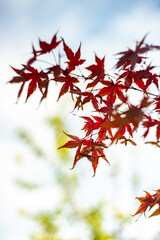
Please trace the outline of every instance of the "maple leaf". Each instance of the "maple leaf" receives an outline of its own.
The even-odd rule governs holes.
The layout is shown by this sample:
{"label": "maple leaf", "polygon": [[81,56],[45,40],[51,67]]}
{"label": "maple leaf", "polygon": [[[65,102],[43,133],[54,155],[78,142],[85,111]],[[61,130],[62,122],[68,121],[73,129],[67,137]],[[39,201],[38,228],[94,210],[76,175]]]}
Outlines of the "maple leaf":
{"label": "maple leaf", "polygon": [[122,74],[120,74],[117,80],[122,79],[124,79],[126,88],[126,92],[132,84],[133,80],[133,71],[129,70],[131,69],[125,68],[124,69],[124,70]]}
{"label": "maple leaf", "polygon": [[144,128],[147,128],[144,134],[143,135],[143,136],[145,139],[148,134],[151,126],[152,127],[155,126],[157,124],[157,120],[151,118],[151,116],[145,116],[146,118],[146,120],[144,120],[142,125],[143,125]]}
{"label": "maple leaf", "polygon": [[98,105],[99,103],[97,99],[97,98],[101,98],[100,97],[97,93],[95,96],[92,92],[84,92],[83,95],[85,96],[82,103],[83,105],[87,103],[87,102],[91,102],[95,110],[96,109],[97,110],[98,109]]}
{"label": "maple leaf", "polygon": [[153,201],[153,199],[152,195],[147,192],[146,191],[146,196],[144,197],[137,197],[137,198],[141,203],[141,204],[136,212],[133,216],[137,215],[138,214],[142,215],[144,212],[144,215],[147,209]]}
{"label": "maple leaf", "polygon": [[140,103],[140,104],[136,106],[132,105],[130,105],[128,110],[122,114],[125,114],[125,118],[124,121],[126,123],[132,123],[134,127],[133,131],[137,130],[138,127],[141,121],[142,121],[145,114],[144,115],[144,110],[142,109],[146,108],[152,104],[152,103],[147,97],[143,97],[143,98]]}
{"label": "maple leaf", "polygon": [[[121,120],[122,121],[122,125],[119,125],[117,132],[115,134],[112,139],[111,143],[112,145],[115,140],[116,142],[117,143],[121,138],[122,140],[122,136],[123,138],[125,133],[126,133],[126,129],[127,130],[130,136],[133,137],[133,135],[132,135],[134,128],[133,130],[130,124],[132,123],[126,123],[126,125],[123,117]],[[124,142],[122,141],[121,143],[125,143],[125,146],[128,141],[131,143],[133,144],[131,145],[135,145],[133,141],[129,139],[127,139],[125,138]]]}
{"label": "maple leaf", "polygon": [[[146,69],[134,71],[129,68],[127,68],[125,67],[122,73],[122,74],[119,75],[118,80],[120,79],[124,79],[126,88],[126,90],[128,90],[130,86],[131,86],[133,82],[140,88],[143,90],[145,90],[152,84],[150,83],[154,83],[158,89],[158,75],[156,74],[152,74],[151,71],[154,67],[149,65]],[[146,79],[146,84],[145,84],[144,80],[145,81]]]}
{"label": "maple leaf", "polygon": [[93,130],[98,129],[98,126],[96,126],[93,120],[89,117],[80,117],[86,120],[84,127],[81,129],[86,131],[86,133],[85,137],[89,136],[93,131]]}
{"label": "maple leaf", "polygon": [[101,141],[95,141],[92,139],[87,140],[85,139],[79,139],[78,137],[68,134],[65,133],[68,137],[72,139],[73,140],[70,140],[66,143],[57,149],[66,148],[77,148],[76,154],[75,155],[74,162],[72,168],[73,169],[78,161],[83,158],[86,157],[91,163],[94,171],[94,175],[95,175],[97,166],[98,166],[99,160],[100,157],[104,159],[107,163],[109,163],[104,153],[104,148],[107,148],[105,144]]}
{"label": "maple leaf", "polygon": [[[139,106],[130,105],[128,110],[123,112],[121,114],[117,112],[115,115],[112,115],[112,119],[110,120],[106,119],[106,120],[101,126],[106,129],[115,128],[117,128],[117,131],[113,137],[111,143],[112,145],[115,141],[118,142],[118,141],[124,134],[126,130],[127,130],[131,137],[135,129],[136,131],[138,127],[143,118],[144,114],[145,113],[141,110],[145,107],[150,104],[145,97],[141,102]],[[132,128],[130,124],[132,124],[133,128]]]}
{"label": "maple leaf", "polygon": [[107,116],[107,115],[103,117],[105,118],[102,118],[98,116],[93,116],[94,120],[96,120],[95,122],[89,117],[81,117],[86,120],[85,123],[84,127],[81,129],[86,131],[86,133],[85,137],[89,137],[87,136],[92,135],[94,130],[98,130],[99,128],[99,131],[98,136],[100,140],[105,139],[107,131],[109,133],[110,137],[113,137],[111,129],[107,129],[103,127],[103,123],[105,123],[107,118],[108,121],[109,117]]}
{"label": "maple leaf", "polygon": [[49,71],[46,73],[50,74],[48,73],[53,73],[54,77],[54,79],[53,80],[57,82],[59,81],[59,77],[62,77],[60,76],[62,72],[63,74],[63,69],[59,66],[61,65],[55,65],[47,69]]}
{"label": "maple leaf", "polygon": [[98,58],[95,53],[95,58],[96,64],[91,65],[86,68],[87,70],[91,71],[91,73],[88,77],[87,79],[92,79],[94,80],[85,87],[88,88],[95,87],[97,83],[104,80],[105,74],[104,65],[105,57],[102,59]]}
{"label": "maple leaf", "polygon": [[159,140],[160,136],[160,121],[156,120],[157,119],[152,119],[151,116],[146,116],[146,119],[148,120],[144,120],[142,126],[143,124],[143,127],[147,128],[144,134],[143,135],[144,139],[148,134],[150,129],[150,127],[156,126],[156,135],[157,141]]}
{"label": "maple leaf", "polygon": [[68,137],[72,139],[73,140],[70,140],[66,143],[57,149],[66,148],[76,148],[77,146],[77,150],[75,155],[74,162],[72,169],[73,169],[78,160],[80,160],[81,156],[80,157],[80,152],[82,145],[82,144],[84,141],[84,139],[81,139],[76,136],[65,133]]}
{"label": "maple leaf", "polygon": [[126,64],[130,64],[132,69],[134,68],[134,67],[137,63],[140,64],[142,60],[143,57],[138,55],[141,54],[142,54],[150,50],[150,49],[147,45],[143,46],[144,42],[145,39],[147,35],[145,35],[143,39],[139,42],[136,43],[136,47],[135,50],[131,50],[130,48],[126,51],[120,52],[117,54],[115,55],[122,55],[119,59],[115,67],[118,69],[118,68],[126,66]]}
{"label": "maple leaf", "polygon": [[[154,67],[149,65],[146,69],[141,70],[133,72],[133,76],[135,84],[137,84],[142,90],[146,90],[151,84],[153,82],[157,87],[158,89],[158,75],[154,74],[151,73],[151,71]],[[146,82],[146,86],[143,81],[144,81],[144,79],[148,80]]]}
{"label": "maple leaf", "polygon": [[150,44],[152,45],[146,44],[146,47],[150,50],[160,50],[160,46],[158,45],[154,45]]}
{"label": "maple leaf", "polygon": [[93,106],[93,107],[96,111],[98,108],[99,103],[98,99],[102,100],[100,99],[102,98],[98,95],[96,94],[95,96],[92,92],[88,92],[86,91],[82,92],[77,86],[74,87],[76,88],[71,91],[69,91],[73,94],[74,94],[78,95],[77,100],[75,104],[74,110],[76,108],[78,108],[79,110],[80,106],[83,111],[83,107],[86,103],[90,103],[91,102]]}
{"label": "maple leaf", "polygon": [[99,129],[98,136],[99,139],[102,140],[103,140],[108,138],[106,134],[108,133],[111,139],[112,137],[113,139],[112,130],[110,129],[106,129],[102,127],[103,123],[107,122],[106,121],[106,120],[110,120],[110,117],[107,115],[105,115],[104,118],[97,116],[93,116],[93,117],[96,121],[94,125],[95,130],[96,129]]}
{"label": "maple leaf", "polygon": [[25,65],[24,64],[22,69],[19,69],[21,70],[12,67],[12,68],[19,76],[14,77],[13,79],[8,82],[11,83],[18,83],[22,82],[22,84],[18,93],[18,100],[23,90],[24,86],[26,82],[30,81],[29,85],[28,86],[26,101],[24,102],[27,102],[28,98],[31,96],[38,86],[41,93],[43,94],[42,87],[43,89],[43,81],[48,80],[48,76],[42,71],[38,72],[38,70],[33,67]]}
{"label": "maple leaf", "polygon": [[134,81],[135,83],[140,89],[145,90],[146,88],[146,87],[142,79],[138,78],[136,79],[135,75],[134,78],[135,76]]}
{"label": "maple leaf", "polygon": [[79,82],[77,78],[73,77],[72,77],[69,75],[68,75],[64,77],[63,76],[58,78],[58,80],[56,81],[63,82],[65,83],[63,84],[59,93],[59,95],[57,101],[59,100],[61,96],[68,92],[69,90],[72,91],[73,91],[75,85],[74,84],[74,83],[78,83]]}
{"label": "maple leaf", "polygon": [[26,101],[27,103],[28,98],[32,95],[35,90],[36,90],[36,89],[38,85],[39,89],[43,95],[43,90],[42,92],[44,78],[48,78],[48,76],[42,71],[38,72],[38,70],[30,66],[30,67],[27,68],[27,71],[30,73],[26,73],[27,81],[30,80],[31,80],[28,86]]}
{"label": "maple leaf", "polygon": [[61,40],[59,41],[57,41],[57,32],[53,37],[50,44],[45,42],[46,41],[43,41],[39,40],[39,44],[41,49],[40,51],[37,51],[40,55],[45,54],[50,52],[54,49],[60,44]]}
{"label": "maple leaf", "polygon": [[160,136],[160,121],[157,121],[157,125],[156,134],[157,142],[159,140]]}
{"label": "maple leaf", "polygon": [[80,107],[83,111],[83,106],[82,101],[83,91],[82,93],[81,89],[76,86],[74,86],[74,89],[69,92],[73,95],[74,95],[74,94],[79,96],[76,96],[76,100],[73,111],[77,108],[78,108],[78,111]]}
{"label": "maple leaf", "polygon": [[[92,139],[88,140],[85,140],[83,143],[84,147],[82,149],[79,153],[80,154],[80,158],[86,157],[91,163],[94,171],[94,175],[92,176],[95,176],[97,167],[99,162],[99,158],[101,157],[102,158],[108,163],[109,163],[104,153],[104,148],[108,148],[107,147],[102,141],[95,141]],[[75,166],[75,162],[74,161],[73,167]]]}
{"label": "maple leaf", "polygon": [[158,85],[159,79],[158,77],[160,77],[156,74],[151,74],[149,78],[147,79],[146,86],[145,85],[146,89],[152,84],[150,83],[154,83],[156,86],[158,90],[159,88],[159,83]]}
{"label": "maple leaf", "polygon": [[110,102],[114,103],[116,99],[117,95],[118,97],[122,102],[126,102],[126,99],[124,95],[123,94],[122,89],[125,89],[125,86],[119,81],[118,80],[115,84],[112,80],[110,81],[102,81],[100,82],[104,85],[107,85],[107,87],[102,88],[98,93],[99,96],[107,96],[107,101]]}
{"label": "maple leaf", "polygon": [[155,194],[151,195],[150,193],[146,192],[146,196],[144,197],[137,197],[137,198],[141,203],[141,204],[136,212],[133,216],[138,215],[136,214],[140,214],[140,217],[143,213],[145,215],[146,212],[149,207],[149,211],[157,204],[158,204],[158,208],[148,217],[156,216],[160,214],[160,189],[158,189]]}
{"label": "maple leaf", "polygon": [[74,70],[76,66],[82,65],[86,60],[84,59],[80,59],[81,55],[81,42],[80,45],[76,53],[74,54],[72,50],[68,47],[63,39],[62,38],[64,49],[64,50],[69,61],[66,63],[68,64],[67,71],[69,73]]}
{"label": "maple leaf", "polygon": [[116,111],[116,108],[117,110],[118,106],[113,106],[113,102],[104,100],[101,101],[105,104],[105,106],[98,109],[96,111],[108,116],[112,116]]}

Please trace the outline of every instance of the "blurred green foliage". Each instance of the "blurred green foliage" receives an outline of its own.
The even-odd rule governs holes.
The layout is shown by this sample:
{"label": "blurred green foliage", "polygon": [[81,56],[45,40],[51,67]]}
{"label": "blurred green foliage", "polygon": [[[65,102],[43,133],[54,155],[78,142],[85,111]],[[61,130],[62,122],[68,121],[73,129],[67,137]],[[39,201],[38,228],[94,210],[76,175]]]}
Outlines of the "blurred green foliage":
{"label": "blurred green foliage", "polygon": [[[30,234],[30,239],[35,240],[87,240],[103,240],[107,239],[116,240],[123,240],[123,228],[129,224],[129,216],[126,216],[118,210],[110,203],[113,209],[112,221],[116,222],[114,230],[106,229],[106,217],[108,213],[107,207],[109,203],[105,200],[97,203],[93,206],[89,206],[87,209],[77,204],[75,196],[79,188],[81,176],[85,173],[81,172],[77,174],[73,171],[66,171],[71,162],[72,157],[67,149],[58,150],[56,149],[68,140],[67,136],[62,132],[67,130],[63,120],[63,118],[59,115],[52,117],[48,117],[46,121],[46,125],[52,133],[52,143],[49,142],[46,144],[51,145],[53,155],[51,156],[46,153],[26,130],[22,129],[17,129],[17,135],[31,151],[34,162],[34,158],[40,158],[44,160],[45,164],[49,166],[49,170],[48,175],[52,176],[53,180],[51,184],[57,188],[60,193],[60,199],[57,203],[53,204],[53,208],[50,210],[41,210],[37,212],[28,212],[24,209],[21,209],[20,214],[36,223],[39,229],[34,231]],[[37,189],[44,188],[44,185],[36,184],[31,181],[18,178],[16,181],[17,185],[23,189],[28,190],[28,194],[29,194]],[[63,235],[64,225],[71,233],[70,237]],[[83,233],[82,236],[76,233],[76,228],[80,228]]]}

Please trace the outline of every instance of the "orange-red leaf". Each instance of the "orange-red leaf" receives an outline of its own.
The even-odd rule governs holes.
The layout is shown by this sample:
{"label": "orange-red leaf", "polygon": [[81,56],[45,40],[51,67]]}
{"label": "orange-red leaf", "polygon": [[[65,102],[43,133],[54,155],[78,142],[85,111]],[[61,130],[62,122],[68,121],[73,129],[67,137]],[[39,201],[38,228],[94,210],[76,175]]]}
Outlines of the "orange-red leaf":
{"label": "orange-red leaf", "polygon": [[160,214],[160,189],[158,189],[155,194],[151,195],[150,193],[146,192],[146,196],[144,197],[137,197],[137,198],[141,203],[141,204],[136,212],[133,216],[137,215],[138,214],[142,215],[143,213],[145,214],[147,210],[147,208],[149,212],[157,203],[158,205],[158,209],[157,209],[148,217],[156,216]]}

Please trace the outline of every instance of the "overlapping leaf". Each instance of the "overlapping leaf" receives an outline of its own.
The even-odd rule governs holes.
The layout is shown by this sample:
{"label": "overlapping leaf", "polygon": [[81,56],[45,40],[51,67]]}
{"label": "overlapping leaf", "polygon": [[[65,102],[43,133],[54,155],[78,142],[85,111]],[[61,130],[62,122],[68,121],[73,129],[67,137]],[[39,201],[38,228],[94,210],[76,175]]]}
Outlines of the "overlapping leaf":
{"label": "overlapping leaf", "polygon": [[62,146],[58,148],[77,148],[77,149],[74,160],[73,167],[71,168],[75,168],[74,167],[79,160],[85,157],[86,158],[91,162],[94,171],[94,175],[95,175],[97,166],[98,166],[99,160],[99,158],[103,158],[107,163],[109,163],[104,153],[104,148],[107,148],[105,144],[101,141],[94,141],[94,140],[90,138],[89,140],[85,139],[79,139],[78,137],[71,135],[67,134],[65,134],[73,140],[70,140]]}

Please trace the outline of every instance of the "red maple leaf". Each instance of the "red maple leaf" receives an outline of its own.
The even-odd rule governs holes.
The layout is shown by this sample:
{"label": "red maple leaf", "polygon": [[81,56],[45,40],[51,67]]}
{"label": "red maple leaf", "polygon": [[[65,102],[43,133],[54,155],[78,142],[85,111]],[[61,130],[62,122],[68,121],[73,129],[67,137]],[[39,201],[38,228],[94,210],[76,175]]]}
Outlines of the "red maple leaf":
{"label": "red maple leaf", "polygon": [[115,84],[112,80],[110,81],[103,81],[101,82],[102,84],[107,86],[108,87],[103,87],[98,93],[99,96],[104,96],[108,97],[106,98],[108,102],[110,102],[114,103],[116,99],[117,96],[122,102],[126,102],[126,98],[123,94],[122,90],[125,89],[126,89],[124,85],[119,81],[118,80]]}
{"label": "red maple leaf", "polygon": [[85,96],[82,103],[83,105],[89,102],[91,102],[95,110],[96,109],[97,111],[99,103],[97,99],[98,98],[100,97],[98,95],[94,95],[92,92],[86,92],[82,94]]}
{"label": "red maple leaf", "polygon": [[[114,140],[116,143],[120,140],[123,139],[126,132],[127,131],[131,137],[133,137],[133,133],[134,129],[132,129],[131,125],[132,121],[128,123],[125,124],[125,118],[118,118],[119,124],[119,126],[117,131],[113,137],[112,138],[111,144],[113,144]],[[125,141],[124,141],[126,144],[126,141],[130,141],[131,142],[130,140],[125,138]],[[115,117],[115,120],[112,122],[115,123],[113,122],[118,120]]]}
{"label": "red maple leaf", "polygon": [[126,92],[132,84],[133,80],[133,74],[132,70],[128,69],[129,68],[124,68],[123,73],[119,75],[118,79],[116,80],[123,79],[124,79],[126,88]]}
{"label": "red maple leaf", "polygon": [[144,41],[146,37],[146,34],[143,39],[139,42],[136,43],[136,46],[135,50],[131,50],[130,48],[126,51],[121,52],[116,55],[122,55],[119,59],[116,65],[117,70],[118,68],[126,66],[128,64],[130,65],[133,70],[134,66],[138,63],[139,65],[144,57],[143,57],[138,54],[143,54],[151,49],[146,45],[144,47]]}
{"label": "red maple leaf", "polygon": [[82,65],[86,60],[82,59],[80,59],[81,55],[81,42],[80,45],[76,53],[74,54],[72,50],[68,47],[63,39],[62,38],[64,49],[64,50],[69,61],[66,63],[68,64],[67,71],[69,73],[74,70],[76,66]]}
{"label": "red maple leaf", "polygon": [[[153,75],[151,71],[154,67],[149,65],[146,69],[141,70],[133,72],[133,76],[135,84],[139,85],[137,86],[139,87],[143,90],[145,90],[149,87],[152,82],[157,86],[158,89],[158,75],[154,74]],[[144,80],[146,80],[146,84],[144,84]]]}
{"label": "red maple leaf", "polygon": [[47,74],[46,74],[42,71],[38,72],[38,70],[33,67],[25,65],[24,64],[22,69],[19,69],[21,70],[12,67],[12,68],[19,76],[14,77],[13,79],[8,82],[11,83],[18,83],[22,82],[22,84],[18,93],[18,98],[19,98],[23,90],[24,86],[26,82],[30,81],[30,82],[28,86],[26,101],[26,103],[28,99],[33,93],[37,88],[37,85],[42,94],[43,94],[43,90],[42,90],[45,86],[46,80],[48,83],[48,78]]}
{"label": "red maple leaf", "polygon": [[98,132],[99,138],[100,140],[104,139],[106,136],[107,131],[112,138],[112,133],[111,129],[107,129],[103,127],[103,123],[105,123],[107,118],[108,121],[109,119],[110,118],[106,115],[105,114],[104,118],[102,118],[98,116],[93,116],[93,119],[92,119],[89,117],[81,117],[86,120],[85,123],[84,127],[81,129],[87,132],[86,133],[85,137],[86,137],[93,134],[93,130],[94,131],[99,129],[99,134]]}
{"label": "red maple leaf", "polygon": [[94,171],[94,175],[95,175],[99,160],[100,157],[104,159],[107,163],[109,163],[104,153],[104,148],[107,148],[105,144],[101,141],[94,141],[91,137],[89,140],[83,139],[79,139],[78,137],[68,134],[65,133],[68,137],[72,139],[73,140],[70,140],[59,148],[59,149],[64,148],[77,148],[72,169],[73,169],[77,162],[78,161],[83,158],[86,157],[91,163]]}
{"label": "red maple leaf", "polygon": [[151,74],[149,78],[147,79],[146,86],[145,85],[146,89],[152,84],[150,83],[154,83],[156,86],[158,90],[159,88],[159,82],[158,84],[159,80],[159,76],[156,74]]}
{"label": "red maple leaf", "polygon": [[92,79],[94,80],[92,82],[88,84],[86,88],[90,88],[93,87],[99,82],[104,80],[105,74],[104,65],[105,57],[102,59],[98,58],[95,53],[95,58],[96,64],[91,65],[85,69],[87,69],[87,70],[91,71],[91,73],[88,77],[87,79],[89,80]]}
{"label": "red maple leaf", "polygon": [[50,44],[45,42],[46,41],[43,41],[39,40],[39,43],[41,50],[39,51],[36,52],[40,54],[40,55],[45,54],[50,52],[54,49],[60,44],[61,40],[59,41],[57,41],[57,32],[53,37]]}
{"label": "red maple leaf", "polygon": [[74,84],[79,82],[77,78],[73,77],[72,77],[69,75],[68,75],[64,77],[63,76],[59,77],[57,81],[62,82],[64,82],[64,84],[63,84],[59,93],[59,95],[57,101],[61,98],[60,97],[69,91],[73,91],[75,85]]}
{"label": "red maple leaf", "polygon": [[144,106],[145,108],[148,103],[147,101],[146,104],[144,98],[139,106],[135,106],[131,105],[127,111],[125,111],[122,113],[121,114],[117,112],[116,114],[112,115],[112,119],[106,119],[106,120],[101,126],[106,129],[115,128],[117,128],[117,130],[115,134],[112,139],[111,144],[112,144],[116,141],[117,143],[120,138],[125,135],[126,129],[131,137],[132,137],[133,132],[137,129],[144,116],[144,111],[143,113],[142,109]]}
{"label": "red maple leaf", "polygon": [[[83,143],[84,146],[80,152],[80,158],[86,157],[91,163],[94,171],[94,175],[95,175],[97,166],[98,166],[99,160],[100,157],[104,159],[107,163],[109,163],[104,153],[104,148],[107,148],[105,144],[101,141],[95,141],[92,139],[88,140],[85,140]],[[73,165],[74,168],[75,164],[75,162]]]}
{"label": "red maple leaf", "polygon": [[142,125],[143,125],[144,128],[147,128],[144,134],[143,135],[144,139],[148,134],[151,126],[152,127],[155,126],[157,124],[157,120],[151,118],[151,116],[145,116],[146,118],[146,120],[144,120]]}
{"label": "red maple leaf", "polygon": [[99,103],[98,99],[102,100],[100,99],[102,98],[98,95],[97,94],[95,95],[91,92],[84,91],[83,93],[76,85],[75,90],[74,88],[71,92],[71,94],[75,94],[78,95],[75,105],[74,109],[78,108],[79,110],[80,106],[83,111],[83,107],[86,103],[90,103],[91,102],[95,110],[99,109],[98,108]]}
{"label": "red maple leaf", "polygon": [[89,136],[93,131],[94,130],[98,129],[98,128],[97,124],[96,126],[93,120],[89,117],[81,117],[86,120],[84,127],[81,129],[86,131],[86,133],[85,137]]}
{"label": "red maple leaf", "polygon": [[107,136],[107,132],[112,140],[113,137],[112,132],[112,129],[111,128],[107,129],[103,127],[103,123],[105,123],[107,119],[108,121],[110,120],[110,116],[106,115],[104,115],[104,118],[98,116],[94,116],[92,117],[96,120],[95,125],[95,129],[99,129],[98,136],[98,137],[100,140],[104,140],[110,137]]}
{"label": "red maple leaf", "polygon": [[159,141],[160,135],[160,121],[156,119],[152,119],[151,116],[145,116],[146,118],[146,120],[144,120],[142,126],[143,124],[143,127],[147,128],[144,134],[143,135],[144,138],[147,136],[151,127],[156,126],[156,135],[157,141]]}
{"label": "red maple leaf", "polygon": [[96,110],[96,111],[108,116],[112,116],[114,112],[114,114],[115,114],[117,107],[118,106],[114,106],[113,102],[109,101],[107,101],[103,99],[102,102],[106,105],[102,107]]}

